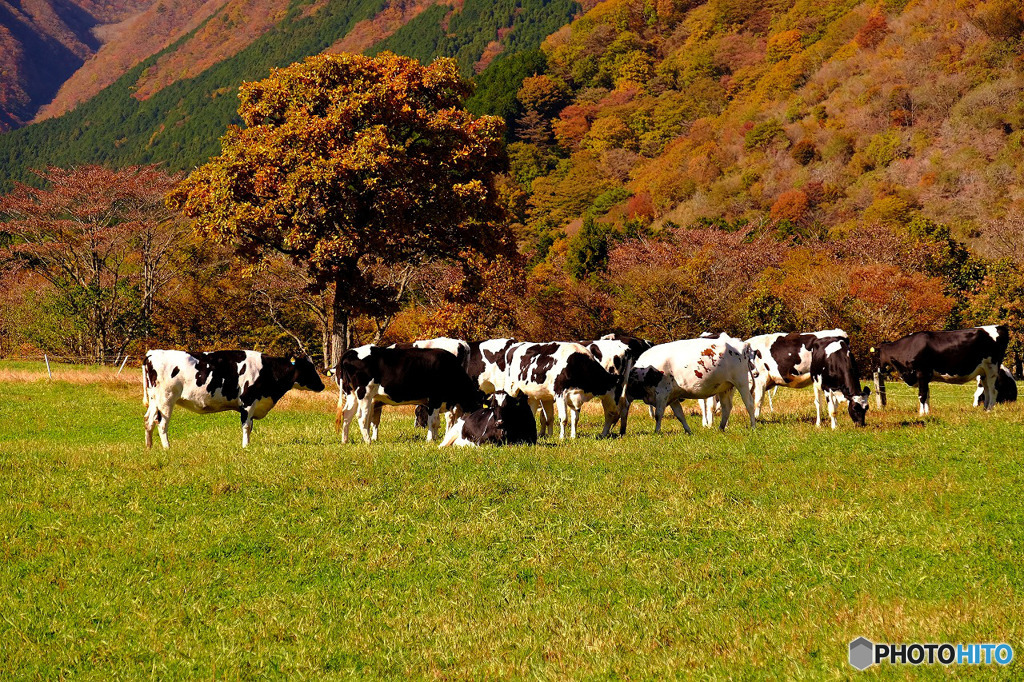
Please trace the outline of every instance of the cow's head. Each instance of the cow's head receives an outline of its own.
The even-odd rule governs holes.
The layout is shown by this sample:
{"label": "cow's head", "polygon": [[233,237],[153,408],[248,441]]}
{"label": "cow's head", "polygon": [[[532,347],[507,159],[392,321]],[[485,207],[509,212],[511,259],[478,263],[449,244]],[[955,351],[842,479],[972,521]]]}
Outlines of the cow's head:
{"label": "cow's head", "polygon": [[652,367],[635,367],[631,369],[626,388],[626,397],[627,401],[638,400],[653,401],[654,389],[662,380],[665,376],[663,372]]}
{"label": "cow's head", "polygon": [[854,395],[849,398],[848,405],[849,414],[854,424],[861,427],[865,426],[865,419],[869,404],[868,398],[871,388],[864,386],[860,395]]}
{"label": "cow's head", "polygon": [[294,388],[301,390],[317,392],[323,391],[325,387],[323,382],[313,363],[307,357],[301,356],[302,357],[291,356],[290,362],[294,370]]}

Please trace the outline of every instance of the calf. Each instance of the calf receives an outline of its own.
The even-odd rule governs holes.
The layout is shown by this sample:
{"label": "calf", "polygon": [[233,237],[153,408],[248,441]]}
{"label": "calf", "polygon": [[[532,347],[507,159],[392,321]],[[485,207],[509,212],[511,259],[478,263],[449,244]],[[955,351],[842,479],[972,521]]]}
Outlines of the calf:
{"label": "calf", "polygon": [[[1016,402],[1018,397],[1018,389],[1015,378],[1009,368],[1001,364],[995,383],[996,403]],[[974,396],[973,404],[976,408],[984,398],[984,379],[980,374],[977,379],[977,389]]]}
{"label": "calf", "polygon": [[807,333],[775,333],[756,336],[746,340],[752,353],[756,376],[753,380],[753,395],[755,403],[755,415],[758,419],[766,396],[773,387],[804,388],[812,385],[814,381],[811,370],[813,349],[817,343],[848,339],[846,332],[840,329],[834,329]]}
{"label": "calf", "polygon": [[1008,328],[1002,324],[982,327],[948,331],[924,331],[913,333],[893,342],[881,344],[878,349],[879,361],[877,378],[880,407],[885,405],[884,374],[888,366],[894,368],[908,385],[919,388],[919,415],[930,414],[929,385],[932,381],[961,384],[981,376],[985,409],[990,411],[995,403],[996,379],[1009,342]]}
{"label": "calf", "polygon": [[733,389],[739,392],[749,415],[751,428],[755,428],[754,404],[750,388],[751,376],[750,351],[743,341],[723,335],[714,339],[687,339],[655,346],[641,355],[630,373],[626,392],[627,396],[626,411],[622,416],[621,433],[625,433],[629,406],[633,400],[641,400],[654,407],[655,433],[660,433],[666,407],[670,407],[688,435],[691,432],[680,404],[684,399],[704,399],[718,396],[722,415],[720,428],[724,430],[731,412]]}
{"label": "calf", "polygon": [[368,345],[350,349],[343,354],[334,372],[340,391],[335,427],[341,430],[343,443],[347,443],[352,420],[358,415],[360,429],[366,444],[377,440],[379,412],[374,409],[376,403],[395,405],[425,405],[432,416],[427,425],[427,441],[435,440],[437,429],[437,412],[443,409],[456,409],[460,412],[477,410],[481,405],[483,396],[475,382],[471,380],[456,357],[446,350],[409,348],[382,348]]}
{"label": "calf", "polygon": [[501,445],[522,444],[535,444],[537,440],[537,426],[527,395],[513,397],[499,390],[492,395],[492,406],[475,411],[464,416],[447,431],[439,447],[454,445],[471,446],[487,444]]}
{"label": "calf", "polygon": [[835,413],[838,403],[847,402],[849,415],[855,425],[863,427],[868,406],[869,388],[860,386],[858,369],[847,340],[839,337],[839,339],[817,339],[812,343],[811,352],[812,356],[810,371],[814,385],[815,403],[817,415],[816,426],[821,427],[821,403],[822,397],[827,404],[833,431],[837,426]]}
{"label": "calf", "polygon": [[325,386],[309,359],[274,357],[247,350],[216,351],[207,353],[191,353],[174,350],[151,350],[146,353],[143,363],[143,401],[147,409],[145,419],[146,447],[151,449],[153,427],[158,426],[162,447],[169,448],[167,429],[175,404],[200,414],[235,410],[240,413],[242,428],[242,447],[248,446],[254,419],[262,419],[289,390],[294,389],[321,392]]}
{"label": "calf", "polygon": [[575,439],[582,405],[594,397],[600,397],[605,413],[605,425],[601,436],[607,436],[613,423],[618,419],[618,410],[614,395],[616,377],[606,371],[587,349],[578,343],[564,342],[543,343],[522,343],[511,346],[506,353],[506,392],[515,395],[523,393],[529,397],[531,406],[542,418],[540,435],[553,434],[553,413],[557,409],[560,426],[560,438],[565,438],[566,422],[570,425],[571,437]]}

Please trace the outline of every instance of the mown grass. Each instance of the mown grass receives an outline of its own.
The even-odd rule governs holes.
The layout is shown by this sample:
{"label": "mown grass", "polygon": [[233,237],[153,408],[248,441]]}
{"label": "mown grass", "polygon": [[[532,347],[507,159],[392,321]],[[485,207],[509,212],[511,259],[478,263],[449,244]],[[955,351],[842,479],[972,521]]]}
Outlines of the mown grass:
{"label": "mown grass", "polygon": [[[846,644],[861,634],[875,641],[1009,642],[1023,655],[1021,441],[1024,412],[1018,403],[986,415],[970,407],[970,387],[935,387],[932,416],[920,421],[911,389],[890,385],[891,409],[868,412],[868,428],[855,430],[844,414],[839,431],[815,430],[809,392],[779,392],[776,417],[750,433],[741,408],[725,433],[700,429],[687,438],[673,420],[661,438],[636,405],[625,439],[595,441],[599,417],[589,413],[579,442],[528,447],[439,450],[423,442],[407,411],[386,411],[380,444],[342,446],[333,431],[333,394],[288,400],[255,427],[252,447],[241,451],[238,417],[177,412],[170,426],[172,450],[144,451],[138,381],[33,381],[6,376],[0,387],[0,678],[387,677],[663,677],[810,679],[851,677]],[[1018,660],[1006,668],[872,668],[870,676],[1020,675]]]}

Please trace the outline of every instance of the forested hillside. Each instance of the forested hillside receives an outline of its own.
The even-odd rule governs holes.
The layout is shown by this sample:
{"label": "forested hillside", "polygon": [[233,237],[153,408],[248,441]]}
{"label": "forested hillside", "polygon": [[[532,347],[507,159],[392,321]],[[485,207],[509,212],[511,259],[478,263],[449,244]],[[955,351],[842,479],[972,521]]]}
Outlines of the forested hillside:
{"label": "forested hillside", "polygon": [[[441,263],[419,264],[402,275],[403,304],[397,314],[355,322],[357,340],[402,339],[443,334],[474,338],[507,333],[526,338],[590,338],[613,329],[661,341],[719,329],[743,336],[781,329],[844,328],[854,334],[856,352],[864,357],[872,344],[918,329],[1004,322],[1024,332],[1024,16],[1014,0],[889,0],[885,2],[782,0],[758,4],[734,0],[606,0],[602,2],[388,3],[360,0],[322,5],[314,15],[297,9],[249,47],[188,80],[174,82],[141,101],[131,95],[140,78],[164,57],[156,56],[66,116],[0,137],[0,159],[16,178],[28,167],[52,164],[160,162],[169,170],[188,169],[218,151],[217,138],[235,118],[237,83],[308,54],[349,45],[373,53],[390,50],[419,57],[453,56],[476,87],[467,108],[506,117],[510,170],[501,187],[519,240],[521,263],[480,264],[475,272]],[[157,327],[168,341],[192,339],[208,345],[278,343],[280,328],[313,340],[325,324],[323,306],[302,294],[303,287],[283,264],[274,274],[275,290],[260,295],[276,316],[272,325],[249,309],[237,317],[231,328],[171,312]],[[224,255],[208,259],[221,265],[188,273],[190,296],[208,306],[215,291],[231,291],[228,308],[253,296]]]}

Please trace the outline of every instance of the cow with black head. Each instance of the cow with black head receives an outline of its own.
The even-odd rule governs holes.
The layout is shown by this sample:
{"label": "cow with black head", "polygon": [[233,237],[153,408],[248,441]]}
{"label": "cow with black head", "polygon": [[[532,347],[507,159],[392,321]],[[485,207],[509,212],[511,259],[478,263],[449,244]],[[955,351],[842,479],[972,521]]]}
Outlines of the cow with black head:
{"label": "cow with black head", "polygon": [[144,404],[147,408],[145,420],[146,448],[152,447],[152,430],[157,426],[162,445],[165,449],[169,447],[167,431],[173,408],[178,405],[197,413],[236,411],[240,414],[242,429],[242,447],[248,447],[254,419],[263,419],[289,390],[293,389],[321,392],[325,387],[312,362],[306,357],[276,357],[249,350],[233,350],[193,353],[174,350],[151,350],[146,353],[143,363]]}
{"label": "cow with black head", "polygon": [[861,427],[865,426],[865,419],[869,404],[868,399],[871,389],[860,385],[858,368],[846,338],[818,339],[811,346],[812,355],[810,369],[814,385],[815,403],[817,415],[816,425],[821,427],[821,403],[822,399],[826,402],[833,430],[837,428],[836,411],[838,403],[847,402],[849,415],[854,424]]}
{"label": "cow with black head", "polygon": [[491,396],[489,406],[465,415],[450,428],[441,442],[440,447],[455,445],[459,446],[533,444],[537,442],[537,426],[529,400],[525,394],[515,397],[499,390]]}

